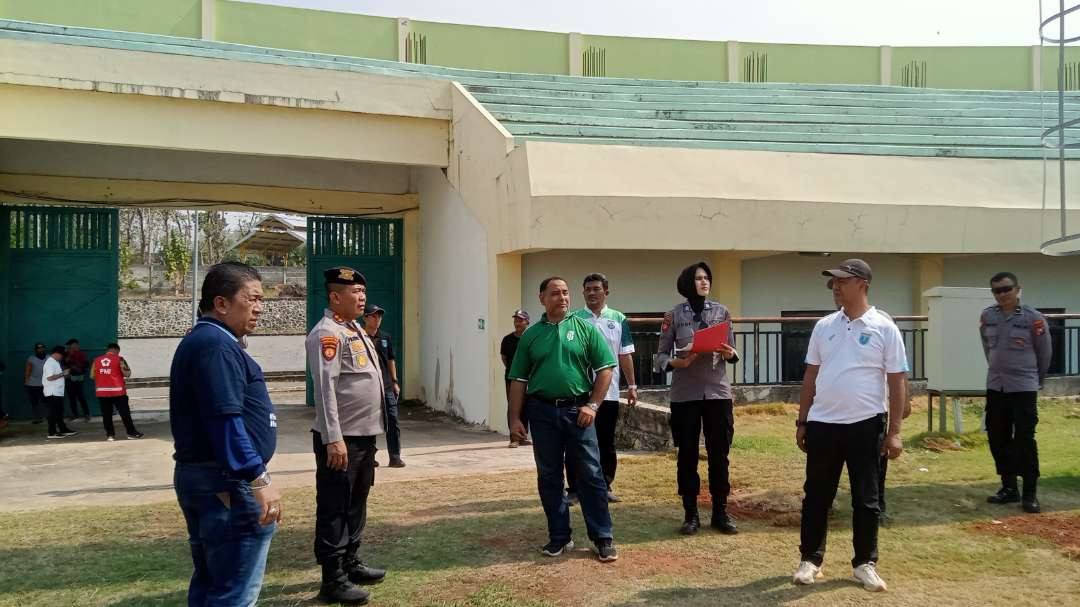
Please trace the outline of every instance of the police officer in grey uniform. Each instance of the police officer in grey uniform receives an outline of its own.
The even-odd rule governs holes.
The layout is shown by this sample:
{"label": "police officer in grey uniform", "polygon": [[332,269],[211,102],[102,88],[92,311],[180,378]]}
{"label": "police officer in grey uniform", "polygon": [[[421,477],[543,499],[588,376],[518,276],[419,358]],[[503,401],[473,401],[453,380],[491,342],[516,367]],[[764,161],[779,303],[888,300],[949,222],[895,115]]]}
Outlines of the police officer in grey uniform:
{"label": "police officer in grey uniform", "polygon": [[323,570],[320,598],[328,602],[365,604],[370,594],[355,584],[380,582],[387,572],[364,565],[358,555],[366,514],[368,493],[374,482],[374,459],[377,435],[384,432],[384,407],[385,389],[376,349],[362,328],[354,322],[363,312],[366,302],[366,281],[361,273],[349,267],[334,267],[323,273],[330,306],[308,335],[306,342],[307,361],[313,379],[316,417],[313,427],[313,447],[316,458],[316,515],[314,553]]}
{"label": "police officer in grey uniform", "polygon": [[[1032,307],[1020,303],[1020,286],[1015,275],[1009,272],[1001,272],[990,278],[991,289],[997,303],[983,310],[980,317],[980,335],[988,366],[986,400],[986,424],[989,446],[1003,485],[997,493],[987,498],[990,503],[1003,504],[1021,501],[1024,512],[1036,513],[1041,511],[1036,491],[1039,468],[1035,429],[1038,422],[1037,396],[1048,372],[1052,351],[1051,338],[1045,317]],[[1017,475],[1023,478],[1022,497],[1017,488]]]}
{"label": "police officer in grey uniform", "polygon": [[738,362],[733,332],[728,332],[728,343],[716,352],[703,354],[678,352],[690,346],[695,331],[732,320],[726,306],[707,299],[712,283],[711,269],[703,261],[683,269],[677,281],[677,290],[687,300],[675,306],[666,317],[661,333],[656,364],[658,372],[673,371],[670,393],[671,407],[670,424],[674,441],[678,449],[677,466],[678,491],[682,498],[685,516],[680,532],[687,535],[696,533],[700,526],[697,505],[700,483],[698,472],[698,451],[700,435],[704,431],[708,463],[709,487],[712,498],[712,527],[728,534],[738,533],[735,523],[725,510],[730,489],[728,471],[729,463],[728,456],[733,436],[733,401],[731,386],[726,371],[726,364]]}

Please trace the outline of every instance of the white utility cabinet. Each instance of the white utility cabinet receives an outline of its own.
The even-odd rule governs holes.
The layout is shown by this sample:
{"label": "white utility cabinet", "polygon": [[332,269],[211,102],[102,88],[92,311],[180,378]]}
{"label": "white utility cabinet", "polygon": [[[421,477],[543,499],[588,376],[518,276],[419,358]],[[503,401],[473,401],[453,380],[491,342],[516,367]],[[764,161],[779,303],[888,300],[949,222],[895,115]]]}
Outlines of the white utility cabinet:
{"label": "white utility cabinet", "polygon": [[995,302],[989,288],[955,287],[933,287],[922,294],[928,299],[928,328],[925,345],[925,370],[928,389],[946,393],[959,393],[985,390],[987,366],[983,352],[979,331],[980,312]]}

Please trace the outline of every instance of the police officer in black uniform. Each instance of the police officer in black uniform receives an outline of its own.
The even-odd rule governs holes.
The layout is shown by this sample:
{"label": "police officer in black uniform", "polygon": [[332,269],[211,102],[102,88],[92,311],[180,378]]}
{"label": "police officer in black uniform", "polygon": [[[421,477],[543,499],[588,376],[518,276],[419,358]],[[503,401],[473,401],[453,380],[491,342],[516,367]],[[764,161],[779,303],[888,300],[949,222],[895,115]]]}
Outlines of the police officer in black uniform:
{"label": "police officer in black uniform", "polygon": [[[983,310],[980,317],[980,335],[988,366],[986,400],[986,425],[989,444],[1003,486],[997,493],[987,498],[988,503],[1003,504],[1021,501],[1024,512],[1035,513],[1042,511],[1036,495],[1039,468],[1035,429],[1038,422],[1037,397],[1048,371],[1052,352],[1052,344],[1045,317],[1032,307],[1020,303],[1021,286],[1013,272],[1001,272],[990,278],[991,289],[997,303]],[[1017,487],[1017,474],[1023,478],[1022,497]]]}

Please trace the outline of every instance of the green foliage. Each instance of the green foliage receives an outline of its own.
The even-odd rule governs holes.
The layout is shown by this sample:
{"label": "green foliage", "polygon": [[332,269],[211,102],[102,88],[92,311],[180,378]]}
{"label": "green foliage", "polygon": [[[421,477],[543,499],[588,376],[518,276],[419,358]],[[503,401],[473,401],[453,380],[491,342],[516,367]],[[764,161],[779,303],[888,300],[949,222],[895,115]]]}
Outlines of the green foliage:
{"label": "green foliage", "polygon": [[119,274],[118,278],[119,288],[123,290],[131,290],[138,287],[138,281],[131,270],[132,260],[134,253],[128,242],[121,242],[119,248]]}
{"label": "green foliage", "polygon": [[166,271],[166,277],[174,283],[174,294],[178,295],[183,292],[184,281],[192,260],[191,254],[186,239],[178,230],[171,230],[163,246],[161,255]]}
{"label": "green foliage", "polygon": [[296,267],[306,267],[307,263],[307,253],[306,244],[301,244],[289,252],[287,258],[289,266]]}
{"label": "green foliage", "polygon": [[223,254],[221,261],[234,261],[244,263],[253,266],[263,266],[267,265],[267,261],[264,255],[256,252],[232,249]]}

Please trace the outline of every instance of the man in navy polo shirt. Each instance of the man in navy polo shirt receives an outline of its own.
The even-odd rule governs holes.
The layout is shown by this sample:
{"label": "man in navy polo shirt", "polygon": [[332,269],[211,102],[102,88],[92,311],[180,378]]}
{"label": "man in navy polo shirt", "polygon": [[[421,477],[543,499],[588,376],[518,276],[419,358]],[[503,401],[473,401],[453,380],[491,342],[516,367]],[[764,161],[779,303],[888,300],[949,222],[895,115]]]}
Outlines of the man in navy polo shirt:
{"label": "man in navy polo shirt", "polygon": [[255,330],[263,299],[260,276],[254,268],[234,261],[211,266],[203,284],[199,306],[201,317],[175,351],[170,374],[170,422],[175,448],[174,487],[187,524],[194,567],[188,594],[189,605],[254,605],[259,595],[269,546],[282,512],[279,494],[265,468],[276,448],[276,419],[259,365],[244,351],[241,339]]}

